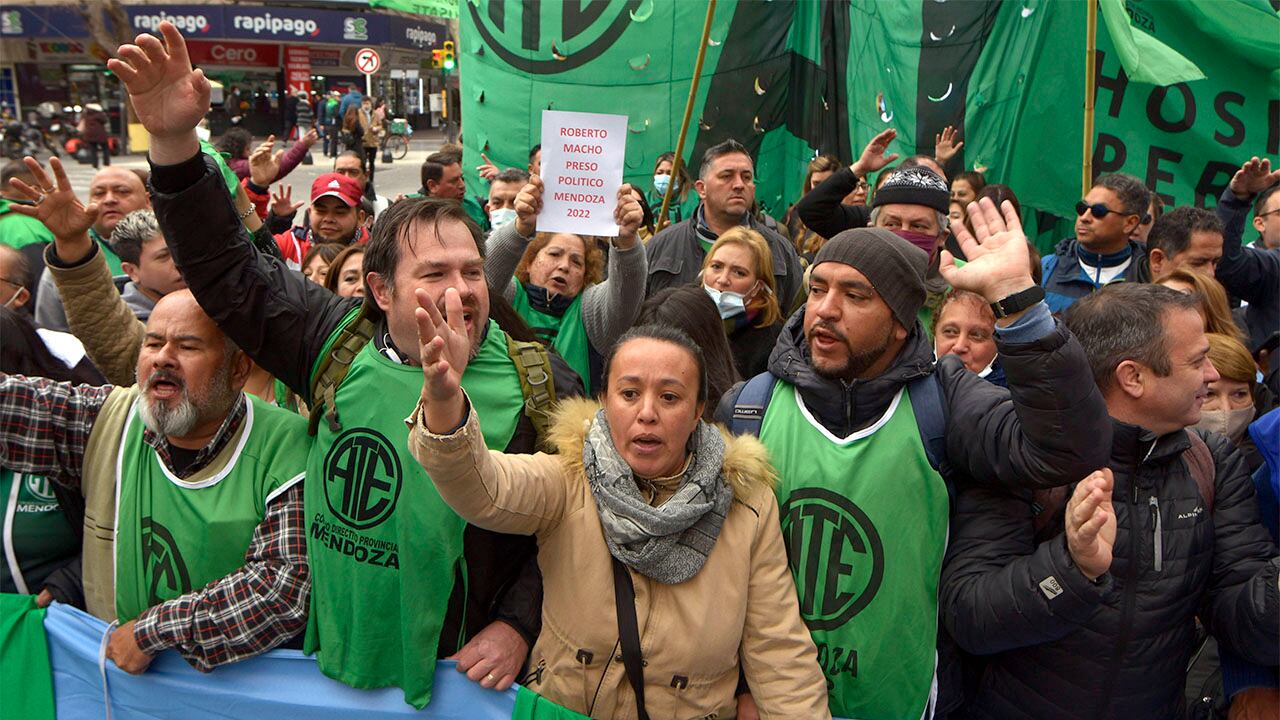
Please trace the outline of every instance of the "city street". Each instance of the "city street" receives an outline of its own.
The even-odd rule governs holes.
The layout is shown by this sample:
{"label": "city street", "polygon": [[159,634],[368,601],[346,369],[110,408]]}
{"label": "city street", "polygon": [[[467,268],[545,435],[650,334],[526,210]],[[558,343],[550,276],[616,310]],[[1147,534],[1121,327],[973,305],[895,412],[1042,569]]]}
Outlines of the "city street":
{"label": "city street", "polygon": [[[375,171],[375,187],[378,194],[391,198],[399,194],[416,192],[420,186],[420,167],[426,157],[439,149],[443,142],[443,134],[437,130],[415,131],[408,154],[402,159],[389,164],[383,163],[380,158]],[[310,185],[316,177],[332,170],[334,160],[321,156],[322,145],[317,142],[311,153],[314,162],[310,165],[301,164],[281,182],[292,187],[295,202],[308,202]],[[90,182],[96,171],[91,165],[77,163],[64,154],[62,158],[73,187],[80,198],[87,199]],[[112,164],[128,168],[146,169],[148,165],[144,154],[135,154],[127,156],[112,158]],[[47,165],[48,155],[43,153],[38,160]]]}

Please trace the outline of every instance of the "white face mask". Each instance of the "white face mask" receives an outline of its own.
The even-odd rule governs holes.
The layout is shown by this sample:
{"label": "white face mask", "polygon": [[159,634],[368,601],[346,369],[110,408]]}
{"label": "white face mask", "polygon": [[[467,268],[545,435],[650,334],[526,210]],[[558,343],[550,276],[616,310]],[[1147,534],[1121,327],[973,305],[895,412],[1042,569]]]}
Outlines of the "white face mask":
{"label": "white face mask", "polygon": [[1201,412],[1201,417],[1195,427],[1201,429],[1219,433],[1227,437],[1234,443],[1240,442],[1255,413],[1255,408],[1251,405],[1245,408],[1226,410],[1206,410]]}
{"label": "white face mask", "polygon": [[509,208],[502,208],[489,212],[489,219],[492,229],[496,229],[509,223],[515,220],[517,216],[516,210]]}
{"label": "white face mask", "polygon": [[3,306],[8,308],[13,309],[11,305],[24,288],[24,286],[18,285],[13,294],[3,304]]}
{"label": "white face mask", "polygon": [[653,181],[654,190],[660,195],[665,195],[670,185],[671,176],[668,174],[655,174]]}
{"label": "white face mask", "polygon": [[745,298],[743,294],[730,291],[723,291],[704,285],[704,289],[716,304],[722,319],[727,319],[745,313]]}

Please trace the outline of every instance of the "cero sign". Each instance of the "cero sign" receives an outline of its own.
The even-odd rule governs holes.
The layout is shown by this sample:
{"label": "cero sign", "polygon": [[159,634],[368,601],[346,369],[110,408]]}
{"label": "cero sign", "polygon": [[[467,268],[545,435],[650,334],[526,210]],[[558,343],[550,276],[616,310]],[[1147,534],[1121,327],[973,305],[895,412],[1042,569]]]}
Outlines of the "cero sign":
{"label": "cero sign", "polygon": [[279,46],[275,44],[217,41],[187,40],[187,46],[193,65],[217,65],[273,68],[278,68],[280,64]]}

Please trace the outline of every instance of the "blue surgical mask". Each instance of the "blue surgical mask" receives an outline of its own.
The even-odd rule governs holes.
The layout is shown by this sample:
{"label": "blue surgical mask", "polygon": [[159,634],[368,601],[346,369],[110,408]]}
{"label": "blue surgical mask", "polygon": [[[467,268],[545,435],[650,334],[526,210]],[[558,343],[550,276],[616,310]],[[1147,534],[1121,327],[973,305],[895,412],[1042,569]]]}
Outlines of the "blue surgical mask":
{"label": "blue surgical mask", "polygon": [[493,229],[497,229],[515,220],[517,216],[516,210],[509,208],[503,208],[489,212],[489,218],[490,224]]}
{"label": "blue surgical mask", "polygon": [[745,298],[743,294],[730,291],[723,291],[704,285],[704,289],[715,303],[722,319],[728,319],[745,313]]}
{"label": "blue surgical mask", "polygon": [[653,187],[657,194],[661,195],[665,195],[669,187],[671,176],[668,174],[655,174],[653,180]]}

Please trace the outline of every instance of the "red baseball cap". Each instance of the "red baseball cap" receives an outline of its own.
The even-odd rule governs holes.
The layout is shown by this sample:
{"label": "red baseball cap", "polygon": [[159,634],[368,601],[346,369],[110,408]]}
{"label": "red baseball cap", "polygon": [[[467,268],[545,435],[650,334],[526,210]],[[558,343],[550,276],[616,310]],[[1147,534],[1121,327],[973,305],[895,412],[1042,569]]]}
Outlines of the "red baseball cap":
{"label": "red baseball cap", "polygon": [[355,207],[359,205],[364,190],[355,179],[338,173],[328,173],[320,176],[312,183],[311,198],[312,203],[323,197],[330,196],[337,197],[350,207]]}

